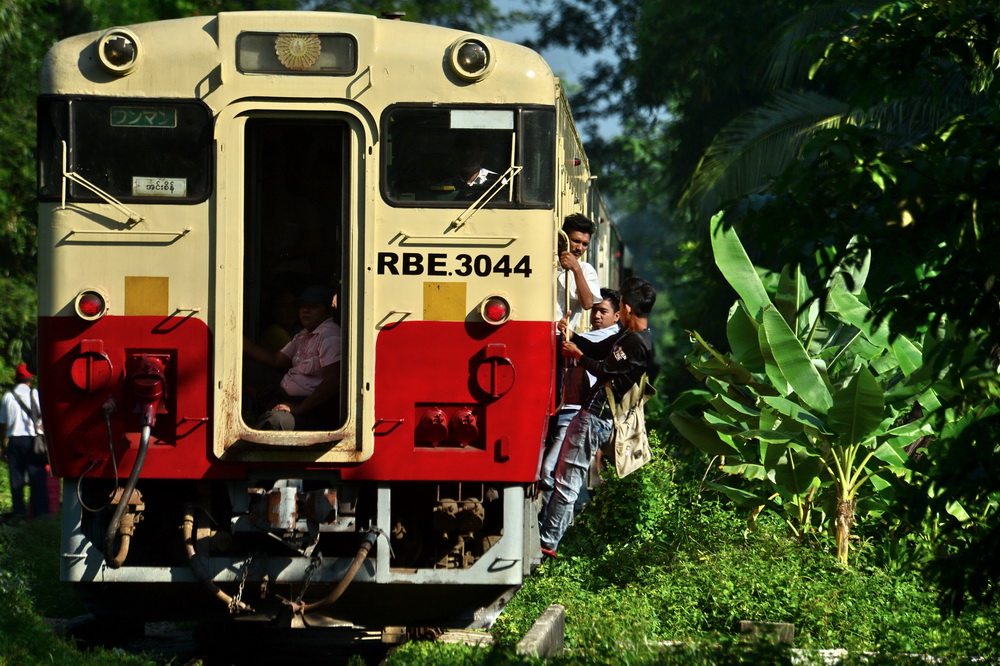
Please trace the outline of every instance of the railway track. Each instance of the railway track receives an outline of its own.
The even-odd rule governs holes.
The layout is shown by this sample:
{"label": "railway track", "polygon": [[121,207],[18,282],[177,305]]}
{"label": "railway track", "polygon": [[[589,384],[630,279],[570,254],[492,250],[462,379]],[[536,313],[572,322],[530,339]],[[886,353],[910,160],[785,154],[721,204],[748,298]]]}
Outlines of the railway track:
{"label": "railway track", "polygon": [[[492,635],[481,631],[461,630],[434,630],[386,632],[370,631],[349,625],[300,628],[278,627],[257,622],[234,622],[203,624],[160,622],[124,626],[100,621],[91,614],[68,620],[46,620],[58,633],[73,638],[80,648],[106,647],[144,656],[157,664],[198,664],[204,666],[243,666],[302,661],[344,665],[354,657],[360,657],[368,664],[382,664],[393,648],[409,640],[437,640],[443,642],[459,642],[486,647],[492,644]],[[555,605],[549,607],[537,620],[518,645],[518,652],[527,656],[545,656],[561,650],[563,642],[563,608]]]}
{"label": "railway track", "polygon": [[201,624],[162,622],[146,623],[143,627],[111,625],[99,621],[90,614],[67,621],[48,620],[57,632],[72,638],[81,649],[101,647],[117,649],[131,654],[144,655],[157,664],[198,664],[206,666],[236,666],[280,663],[290,661],[321,661],[332,664],[347,663],[353,656],[360,656],[368,664],[380,664],[393,646],[382,642],[380,633],[344,627],[328,628],[291,629],[262,626],[241,626],[237,623],[219,624]]}

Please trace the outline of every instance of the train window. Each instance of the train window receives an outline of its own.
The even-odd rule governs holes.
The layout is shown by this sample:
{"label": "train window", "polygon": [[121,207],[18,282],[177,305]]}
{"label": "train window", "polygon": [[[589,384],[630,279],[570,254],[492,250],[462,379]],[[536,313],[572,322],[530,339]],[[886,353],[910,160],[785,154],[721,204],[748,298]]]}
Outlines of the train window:
{"label": "train window", "polygon": [[[550,109],[527,110],[510,108],[434,107],[399,106],[390,109],[385,118],[385,133],[383,193],[387,200],[400,206],[466,207],[486,195],[486,206],[552,206],[554,198],[554,112]],[[514,165],[522,167],[514,176]]]}
{"label": "train window", "polygon": [[520,186],[521,200],[526,204],[551,204],[555,177],[554,161],[550,157],[555,152],[555,130],[554,113],[550,110],[525,110],[522,114],[521,143],[526,146],[532,146],[532,150],[522,151],[524,163],[520,178]]}
{"label": "train window", "polygon": [[[62,168],[65,148],[66,168],[118,200],[160,203],[191,203],[205,200],[210,193],[213,138],[211,116],[207,107],[200,103],[143,99],[40,98],[38,119],[39,171],[39,197],[48,201],[62,196]],[[68,201],[90,202],[103,200],[95,192],[76,182],[70,182],[67,191]]]}
{"label": "train window", "polygon": [[[247,426],[263,430],[333,431],[343,424],[344,404],[337,394],[343,375],[344,346],[350,331],[340,329],[340,315],[348,306],[337,292],[344,274],[344,244],[347,207],[349,127],[339,119],[285,118],[249,118],[245,126],[245,215],[243,231],[243,336],[271,352],[286,352],[286,357],[294,362],[292,369],[270,366],[266,357],[244,356],[242,416]],[[289,414],[265,416],[274,404],[304,404],[309,395],[322,392],[325,397],[317,407],[313,399],[305,411],[289,421]],[[296,335],[305,328],[309,332],[289,347]],[[335,382],[333,389],[325,383],[327,370]],[[330,307],[336,294],[337,308]]]}

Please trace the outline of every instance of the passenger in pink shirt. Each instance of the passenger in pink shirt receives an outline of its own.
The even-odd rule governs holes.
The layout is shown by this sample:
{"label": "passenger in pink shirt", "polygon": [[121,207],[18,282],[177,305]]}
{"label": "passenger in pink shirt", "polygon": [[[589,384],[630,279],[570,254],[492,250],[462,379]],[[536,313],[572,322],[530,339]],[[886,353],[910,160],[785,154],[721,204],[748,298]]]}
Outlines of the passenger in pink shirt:
{"label": "passenger in pink shirt", "polygon": [[336,298],[332,289],[319,285],[313,285],[305,289],[299,297],[299,318],[303,328],[281,351],[273,351],[245,338],[244,349],[249,356],[260,362],[286,371],[280,383],[267,402],[269,409],[261,418],[255,427],[262,430],[330,430],[339,426],[339,406],[341,339],[340,327],[332,320]]}

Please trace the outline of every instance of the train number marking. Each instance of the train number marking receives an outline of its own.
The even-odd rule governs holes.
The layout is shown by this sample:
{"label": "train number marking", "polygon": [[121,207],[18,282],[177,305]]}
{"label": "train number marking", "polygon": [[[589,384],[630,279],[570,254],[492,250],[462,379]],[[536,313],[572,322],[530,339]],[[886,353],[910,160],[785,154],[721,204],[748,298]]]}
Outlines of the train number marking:
{"label": "train number marking", "polygon": [[523,255],[512,268],[510,255],[502,255],[494,261],[491,256],[483,254],[478,255],[460,254],[450,260],[447,254],[439,253],[430,253],[426,255],[414,253],[379,252],[378,257],[378,266],[377,271],[379,275],[407,275],[452,276],[468,277],[474,275],[478,277],[487,277],[493,275],[530,277],[533,271],[530,265],[530,256]]}

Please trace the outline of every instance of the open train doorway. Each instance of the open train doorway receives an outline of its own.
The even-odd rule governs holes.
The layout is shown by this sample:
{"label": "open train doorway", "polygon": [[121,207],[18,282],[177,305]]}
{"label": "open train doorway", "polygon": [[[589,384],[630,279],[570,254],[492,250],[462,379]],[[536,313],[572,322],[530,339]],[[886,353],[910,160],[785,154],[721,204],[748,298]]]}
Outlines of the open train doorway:
{"label": "open train doorway", "polygon": [[245,187],[243,317],[244,348],[242,414],[245,424],[254,429],[328,431],[337,429],[344,423],[343,361],[347,332],[340,329],[342,312],[346,306],[342,288],[348,181],[347,150],[349,131],[346,122],[329,119],[277,118],[249,118],[245,126]]}

